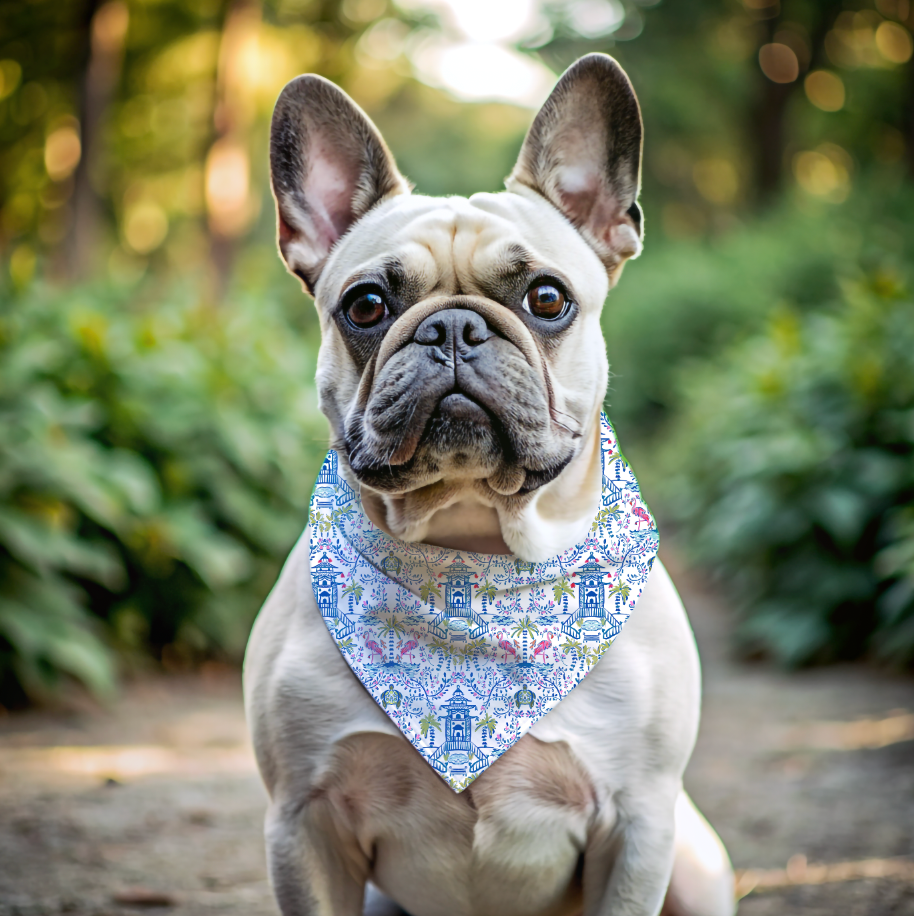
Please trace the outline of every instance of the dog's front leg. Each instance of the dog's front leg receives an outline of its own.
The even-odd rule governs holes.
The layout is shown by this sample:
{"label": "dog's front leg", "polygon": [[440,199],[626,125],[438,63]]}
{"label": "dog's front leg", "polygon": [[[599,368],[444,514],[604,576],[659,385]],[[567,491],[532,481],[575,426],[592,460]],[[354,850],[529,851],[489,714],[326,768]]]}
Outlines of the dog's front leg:
{"label": "dog's front leg", "polygon": [[269,875],[276,898],[283,916],[361,916],[369,863],[354,837],[344,835],[326,810],[326,802],[319,798],[306,804],[284,802],[275,799],[267,811],[265,831]]}
{"label": "dog's front leg", "polygon": [[585,851],[583,876],[584,916],[657,916],[661,912],[673,865],[675,828],[674,811],[676,792],[667,787],[645,787],[641,788],[638,798],[615,799],[619,805],[619,815],[614,829],[594,832]]}

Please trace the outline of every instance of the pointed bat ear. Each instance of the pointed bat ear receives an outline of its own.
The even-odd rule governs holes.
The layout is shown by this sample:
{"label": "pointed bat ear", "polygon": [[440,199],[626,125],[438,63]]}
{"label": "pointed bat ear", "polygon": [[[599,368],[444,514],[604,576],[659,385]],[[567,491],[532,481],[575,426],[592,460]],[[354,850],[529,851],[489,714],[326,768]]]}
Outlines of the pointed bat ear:
{"label": "pointed bat ear", "polygon": [[272,187],[277,206],[279,247],[287,266],[313,292],[332,247],[352,225],[380,201],[397,194],[408,194],[410,189],[376,127],[365,114],[341,89],[319,75],[307,74],[290,81],[280,94],[272,118],[270,153]]}
{"label": "pointed bat ear", "polygon": [[506,184],[510,191],[522,184],[544,196],[570,220],[601,258],[612,280],[625,260],[641,253],[644,220],[637,199],[639,193],[643,129],[640,110],[633,87],[621,67],[608,55],[593,53],[579,59],[566,71],[537,115],[525,139],[517,163]]}

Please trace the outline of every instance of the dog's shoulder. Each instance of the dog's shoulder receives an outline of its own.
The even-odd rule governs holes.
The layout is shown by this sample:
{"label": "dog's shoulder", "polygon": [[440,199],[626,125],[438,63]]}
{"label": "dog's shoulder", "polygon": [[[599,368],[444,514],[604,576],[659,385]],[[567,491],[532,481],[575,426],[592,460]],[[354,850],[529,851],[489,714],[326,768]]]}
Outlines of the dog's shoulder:
{"label": "dog's shoulder", "polygon": [[306,777],[344,736],[360,731],[400,734],[362,686],[340,652],[317,607],[310,574],[310,541],[307,528],[290,554],[277,581],[255,621],[244,662],[244,689],[246,714],[261,772],[270,791],[278,780]]}
{"label": "dog's shoulder", "polygon": [[683,604],[664,566],[657,560],[632,615],[612,645],[583,681],[551,713],[532,728],[530,732],[543,741],[567,740],[590,771],[608,774],[625,785],[646,775],[669,775],[678,781],[691,752],[697,731],[700,694],[700,671],[696,647]]}

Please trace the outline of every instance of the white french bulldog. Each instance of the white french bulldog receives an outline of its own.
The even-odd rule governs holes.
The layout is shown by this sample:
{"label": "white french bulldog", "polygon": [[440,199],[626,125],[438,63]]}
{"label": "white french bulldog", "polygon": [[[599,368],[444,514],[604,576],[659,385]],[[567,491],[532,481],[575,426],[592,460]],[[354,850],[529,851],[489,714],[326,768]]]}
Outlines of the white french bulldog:
{"label": "white french bulldog", "polygon": [[[374,524],[397,539],[541,562],[583,538],[597,511],[601,488],[599,420],[609,373],[599,313],[627,258],[640,254],[643,231],[639,204],[642,125],[636,94],[620,66],[607,55],[591,54],[568,69],[535,119],[503,193],[441,199],[412,195],[375,126],[338,87],[312,74],[287,84],[274,111],[270,159],[282,257],[316,299],[323,334],[316,380],[342,470]],[[270,796],[265,836],[272,884],[283,916],[355,916],[365,908],[423,916],[535,916],[549,914],[727,916],[735,911],[732,869],[718,837],[683,792],[682,775],[695,740],[700,704],[699,663],[687,617],[667,573],[657,562],[625,631],[579,685],[464,791],[456,793],[429,767],[350,670],[320,616],[310,584],[308,537],[301,538],[255,623],[245,663],[246,708],[260,770]]]}

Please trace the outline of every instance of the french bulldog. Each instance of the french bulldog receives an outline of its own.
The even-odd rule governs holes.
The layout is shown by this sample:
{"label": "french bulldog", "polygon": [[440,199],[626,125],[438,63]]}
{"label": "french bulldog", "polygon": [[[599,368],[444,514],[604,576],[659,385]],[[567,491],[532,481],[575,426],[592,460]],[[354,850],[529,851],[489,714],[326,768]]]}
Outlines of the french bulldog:
{"label": "french bulldog", "polygon": [[[609,376],[600,312],[625,263],[642,249],[643,219],[639,202],[643,126],[636,95],[625,73],[611,57],[592,53],[569,67],[532,123],[504,192],[441,199],[413,194],[376,127],[344,92],[320,76],[301,75],[282,90],[272,121],[271,170],[282,258],[317,303],[322,336],[317,372],[320,409],[327,415],[342,477],[357,491],[372,522],[394,538],[483,553],[509,553],[528,562],[542,561],[579,542],[596,516],[601,489],[599,419]],[[699,717],[700,675],[695,643],[681,602],[663,566],[657,561],[624,633],[576,688],[464,791],[456,794],[419,755],[351,672],[318,612],[310,581],[308,536],[295,547],[254,625],[244,665],[246,709],[260,771],[270,797],[265,829],[270,878],[283,916],[354,916],[367,910],[427,916],[598,916],[727,916],[735,911],[733,873],[720,840],[683,791],[682,775],[694,744]]]}

